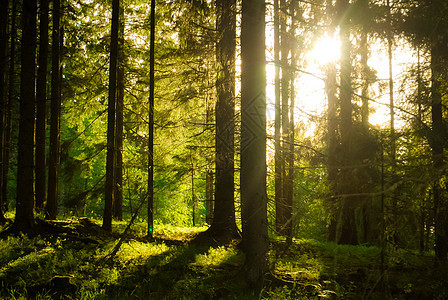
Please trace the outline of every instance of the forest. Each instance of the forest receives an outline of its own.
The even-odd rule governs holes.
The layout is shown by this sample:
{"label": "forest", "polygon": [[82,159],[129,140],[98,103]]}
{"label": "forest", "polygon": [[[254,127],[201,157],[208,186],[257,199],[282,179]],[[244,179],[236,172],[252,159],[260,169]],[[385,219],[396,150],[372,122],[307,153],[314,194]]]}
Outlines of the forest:
{"label": "forest", "polygon": [[448,180],[446,156],[448,152],[448,1],[442,0],[0,0],[0,299],[448,299]]}

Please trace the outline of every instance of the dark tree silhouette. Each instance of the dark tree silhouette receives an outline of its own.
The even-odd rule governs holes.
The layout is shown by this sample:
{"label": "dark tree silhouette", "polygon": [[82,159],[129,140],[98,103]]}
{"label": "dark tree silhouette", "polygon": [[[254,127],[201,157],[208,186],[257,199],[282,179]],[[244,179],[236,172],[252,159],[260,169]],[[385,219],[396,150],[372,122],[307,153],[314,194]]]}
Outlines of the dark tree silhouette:
{"label": "dark tree silhouette", "polygon": [[448,252],[448,232],[446,219],[448,212],[447,200],[441,180],[442,176],[445,171],[444,146],[446,139],[445,126],[443,118],[442,85],[447,83],[443,81],[443,51],[444,53],[443,37],[436,34],[432,40],[431,47],[431,113],[432,127],[431,146],[432,150],[434,174],[436,175],[433,185],[433,197],[435,216],[435,248],[436,258],[441,261],[446,261]]}
{"label": "dark tree silhouette", "polygon": [[117,90],[116,117],[116,131],[115,135],[116,152],[115,175],[114,194],[113,215],[115,219],[122,220],[123,216],[123,158],[122,154],[123,150],[123,127],[124,93],[125,89],[124,82],[124,68],[125,64],[124,45],[124,10],[122,6],[120,9],[119,43],[118,56]]}
{"label": "dark tree silhouette", "polygon": [[275,195],[276,217],[276,231],[281,233],[281,222],[283,207],[283,196],[282,173],[284,165],[283,163],[281,141],[282,140],[281,133],[282,124],[281,115],[281,103],[280,70],[280,19],[279,0],[274,0],[274,59],[276,63],[275,66],[275,122],[274,126],[275,142],[275,152],[274,156],[275,172],[274,176],[275,186]]}
{"label": "dark tree silhouette", "polygon": [[353,186],[351,181],[352,171],[352,139],[353,135],[352,112],[352,105],[351,100],[352,96],[351,75],[351,52],[350,29],[350,16],[349,14],[350,4],[348,0],[339,0],[338,6],[338,10],[340,29],[341,47],[340,96],[340,127],[342,158],[342,166],[338,182],[338,191],[340,195],[340,225],[340,229],[338,243],[343,244],[358,244],[355,216],[355,209],[356,201],[351,195]]}
{"label": "dark tree silhouette", "polygon": [[266,102],[265,87],[266,83],[265,58],[265,2],[257,0],[242,0],[241,48],[242,67],[241,80],[241,173],[240,177],[241,191],[243,246],[246,256],[244,266],[245,279],[249,287],[253,289],[261,289],[265,272],[267,267],[266,260],[266,255],[268,247],[267,218],[266,169]]}
{"label": "dark tree silhouette", "polygon": [[115,123],[116,111],[117,85],[118,50],[119,18],[120,4],[120,0],[113,0],[112,5],[111,39],[110,46],[109,86],[109,90],[107,136],[107,146],[106,169],[105,198],[105,203],[102,227],[108,231],[112,231],[112,218],[114,198],[115,172],[115,131],[116,121]]}
{"label": "dark tree silhouette", "polygon": [[155,17],[155,10],[156,6],[155,0],[151,0],[151,16],[150,49],[150,85],[149,108],[149,118],[148,125],[149,123],[148,134],[148,202],[147,212],[148,216],[148,227],[147,232],[148,238],[152,239],[153,237],[154,215],[153,211],[154,203],[154,186],[153,182],[154,178],[154,162],[153,160],[154,148],[154,97],[155,81],[154,77],[155,67],[155,28],[156,24]]}
{"label": "dark tree silhouette", "polygon": [[[0,4],[0,161],[2,168],[4,163],[4,150],[3,152],[4,145],[5,111],[7,95],[7,50],[8,42],[8,15],[9,11],[8,7],[9,5],[8,1],[2,1]],[[3,222],[5,219],[3,214],[5,206],[5,199],[3,199],[3,194],[0,194],[0,222]],[[3,176],[3,172],[1,172],[0,177],[0,189],[4,182],[1,177]]]}
{"label": "dark tree silhouette", "polygon": [[[336,181],[338,174],[337,150],[338,140],[337,128],[338,124],[337,114],[338,102],[336,94],[337,87],[336,80],[336,62],[330,62],[326,68],[326,73],[325,88],[328,102],[327,107],[327,143],[328,147],[327,176],[331,189],[331,193],[336,193]],[[328,232],[328,240],[331,241],[336,242],[337,227],[337,201],[332,197],[328,202],[330,217]],[[333,36],[336,29],[336,19],[334,16],[334,8],[331,0],[327,0],[326,5],[326,15],[329,23],[328,36]]]}
{"label": "dark tree silhouette", "polygon": [[36,90],[36,139],[35,157],[36,161],[35,172],[35,184],[36,208],[41,209],[43,208],[46,198],[46,115],[47,85],[48,45],[49,39],[48,35],[49,13],[49,0],[40,0],[40,33],[38,59],[37,85]]}
{"label": "dark tree silhouette", "polygon": [[24,0],[22,10],[21,68],[20,79],[21,77],[20,90],[20,113],[19,126],[18,149],[17,184],[16,214],[14,223],[16,230],[24,232],[32,232],[35,226],[34,211],[34,135],[35,101],[35,74],[36,66],[35,62],[36,46],[36,30],[37,0]]}
{"label": "dark tree silhouette", "polygon": [[53,0],[53,21],[52,44],[52,52],[51,91],[50,124],[50,142],[49,155],[48,178],[48,187],[46,209],[46,218],[51,219],[56,219],[58,208],[58,179],[60,160],[60,125],[61,103],[61,68],[60,70],[61,54],[61,0]]}
{"label": "dark tree silhouette", "polygon": [[[288,242],[292,242],[294,222],[293,213],[294,187],[294,181],[295,173],[294,169],[295,155],[295,130],[294,113],[296,92],[294,83],[295,75],[294,71],[292,71],[296,64],[297,60],[297,45],[294,43],[296,39],[291,39],[289,47],[291,54],[291,69],[289,78],[290,94],[289,112],[288,133],[287,139],[288,145],[288,157],[286,158],[288,162],[288,176],[284,179],[287,181],[286,188],[286,212],[287,220],[285,226],[285,232]],[[296,18],[296,9],[297,1],[291,0],[289,10],[292,16],[291,21],[290,35],[294,38],[297,25]]]}
{"label": "dark tree silhouette", "polygon": [[217,18],[216,27],[218,38],[216,45],[216,58],[218,67],[216,84],[217,94],[217,99],[215,112],[216,116],[215,159],[215,198],[214,215],[212,223],[209,229],[205,232],[197,237],[196,241],[202,240],[220,244],[225,244],[236,238],[240,238],[235,219],[234,192],[234,159],[235,149],[234,145],[235,117],[235,66],[236,32],[236,1],[216,0],[216,14]]}
{"label": "dark tree silhouette", "polygon": [[10,51],[9,74],[8,93],[8,97],[5,109],[5,118],[4,149],[4,162],[2,168],[3,178],[2,190],[1,190],[4,208],[6,210],[8,210],[8,177],[10,161],[9,161],[11,154],[11,140],[12,118],[12,113],[13,103],[17,101],[15,88],[16,84],[16,76],[15,72],[16,60],[16,48],[17,30],[16,26],[17,10],[17,1],[12,1],[11,21],[10,32]]}
{"label": "dark tree silhouette", "polygon": [[[337,116],[338,100],[336,93],[337,86],[336,83],[336,62],[330,62],[326,68],[325,89],[328,103],[327,106],[327,142],[328,148],[327,173],[327,177],[330,187],[330,192],[334,194],[336,191],[336,181],[338,173],[337,163],[337,154],[338,136],[337,132],[338,122]],[[337,203],[335,198],[329,198],[328,203],[330,217],[328,229],[328,240],[332,242],[336,242],[337,222]],[[329,25],[328,30],[329,36],[334,36],[336,29],[336,19],[334,16],[333,0],[326,0],[326,14]]]}

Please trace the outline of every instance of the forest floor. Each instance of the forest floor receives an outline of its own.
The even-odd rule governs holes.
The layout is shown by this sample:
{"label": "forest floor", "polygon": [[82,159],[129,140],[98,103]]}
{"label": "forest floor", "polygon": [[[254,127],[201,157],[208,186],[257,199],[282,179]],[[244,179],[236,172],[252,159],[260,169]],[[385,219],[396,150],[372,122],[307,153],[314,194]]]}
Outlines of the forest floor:
{"label": "forest floor", "polygon": [[357,246],[345,246],[308,240],[294,240],[291,246],[280,240],[272,240],[269,253],[270,272],[266,278],[263,290],[257,295],[247,294],[239,276],[244,257],[236,245],[213,248],[193,246],[189,241],[206,227],[180,228],[162,225],[156,227],[155,241],[150,242],[145,239],[145,224],[134,224],[115,254],[114,250],[127,223],[123,222],[114,222],[114,234],[103,232],[97,222],[86,219],[72,219],[50,223],[48,232],[35,237],[0,234],[0,299],[327,299],[448,299],[448,271],[446,267],[435,267],[432,253],[419,254],[411,251],[397,250],[384,256],[382,268],[380,249],[375,247]]}

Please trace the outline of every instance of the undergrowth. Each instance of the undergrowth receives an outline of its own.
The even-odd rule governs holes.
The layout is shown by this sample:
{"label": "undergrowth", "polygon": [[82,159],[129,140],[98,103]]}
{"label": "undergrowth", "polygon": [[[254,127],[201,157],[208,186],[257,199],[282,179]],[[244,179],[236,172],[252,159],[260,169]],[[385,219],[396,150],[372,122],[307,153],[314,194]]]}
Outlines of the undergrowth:
{"label": "undergrowth", "polygon": [[[447,267],[434,267],[432,253],[423,254],[402,250],[391,250],[381,259],[381,250],[375,247],[357,246],[345,246],[308,240],[295,240],[289,245],[282,241],[275,240],[271,242],[269,254],[269,273],[266,277],[264,288],[259,295],[247,295],[239,275],[245,257],[235,244],[214,248],[194,247],[187,242],[204,228],[180,228],[158,225],[155,232],[156,240],[150,243],[144,238],[145,224],[134,224],[132,231],[113,259],[108,259],[120,235],[91,235],[88,240],[74,239],[68,235],[28,237],[24,235],[10,236],[0,240],[0,299],[245,299],[249,298],[258,299],[448,299]],[[127,224],[123,222],[113,224],[117,232],[121,232]],[[72,225],[76,224],[77,220],[72,220]]]}

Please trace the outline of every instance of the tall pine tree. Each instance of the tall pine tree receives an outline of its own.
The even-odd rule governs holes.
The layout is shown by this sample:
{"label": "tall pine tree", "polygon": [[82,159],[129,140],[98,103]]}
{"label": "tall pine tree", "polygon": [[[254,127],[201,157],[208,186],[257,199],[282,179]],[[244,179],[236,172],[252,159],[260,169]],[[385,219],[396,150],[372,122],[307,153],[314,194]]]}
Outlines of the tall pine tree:
{"label": "tall pine tree", "polygon": [[259,0],[242,0],[241,47],[242,70],[241,77],[241,172],[240,176],[243,241],[243,245],[246,256],[243,269],[246,282],[250,288],[257,290],[261,289],[265,272],[267,268],[266,254],[268,249],[266,175],[266,97],[265,90],[266,86],[265,55],[265,1]]}
{"label": "tall pine tree", "polygon": [[19,130],[18,145],[17,188],[16,211],[14,223],[16,230],[24,232],[32,232],[35,226],[34,213],[34,130],[35,108],[35,100],[36,40],[36,34],[37,0],[24,0],[22,10],[21,68],[20,79],[21,77],[20,90],[20,109]]}
{"label": "tall pine tree", "polygon": [[107,146],[106,169],[105,198],[103,221],[102,227],[108,231],[112,231],[112,221],[114,197],[115,175],[115,144],[116,108],[117,88],[118,54],[119,17],[120,5],[120,0],[112,0],[112,7],[111,37],[110,46],[110,54],[109,77],[109,88],[107,128]]}
{"label": "tall pine tree", "polygon": [[47,201],[45,209],[47,219],[55,219],[58,211],[58,187],[59,177],[58,179],[60,160],[60,129],[61,107],[61,38],[62,33],[61,22],[61,0],[53,0],[53,24],[51,56],[52,63],[51,80],[51,96],[50,119],[50,139],[48,175],[48,186]]}

